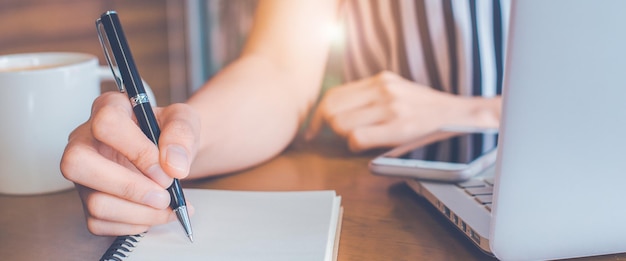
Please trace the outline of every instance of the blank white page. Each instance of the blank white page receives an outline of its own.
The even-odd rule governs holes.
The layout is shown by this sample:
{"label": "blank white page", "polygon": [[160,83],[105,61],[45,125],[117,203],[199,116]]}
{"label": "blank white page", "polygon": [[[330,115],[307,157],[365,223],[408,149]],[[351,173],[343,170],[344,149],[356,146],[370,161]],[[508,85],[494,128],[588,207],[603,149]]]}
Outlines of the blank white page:
{"label": "blank white page", "polygon": [[151,228],[124,260],[269,260],[273,261],[288,260],[334,260],[333,250],[340,217],[340,204],[341,198],[332,191],[263,192],[210,190],[198,189],[185,189],[186,198],[195,208],[195,212],[191,219],[194,243],[190,243],[182,227],[177,221]]}

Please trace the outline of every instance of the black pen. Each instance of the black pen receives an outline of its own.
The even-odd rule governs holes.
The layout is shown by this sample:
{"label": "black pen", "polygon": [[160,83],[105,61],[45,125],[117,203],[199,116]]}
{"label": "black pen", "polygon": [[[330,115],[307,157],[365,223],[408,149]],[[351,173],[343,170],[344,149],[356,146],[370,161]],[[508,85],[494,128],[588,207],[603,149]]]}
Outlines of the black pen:
{"label": "black pen", "polygon": [[[140,76],[137,70],[124,34],[121,25],[118,15],[115,11],[108,11],[102,14],[100,18],[96,20],[96,26],[99,38],[107,61],[114,75],[118,87],[121,92],[126,91],[130,99],[136,117],[139,125],[144,134],[157,146],[160,134],[159,128]],[[167,189],[171,198],[170,206],[176,214],[186,233],[189,239],[193,242],[192,230],[184,195],[178,179],[174,179],[172,184]],[[110,56],[107,46],[111,48],[113,56]],[[104,36],[101,31],[100,25],[104,28]],[[115,73],[118,68],[121,78]],[[108,46],[105,41],[105,37],[108,41]]]}

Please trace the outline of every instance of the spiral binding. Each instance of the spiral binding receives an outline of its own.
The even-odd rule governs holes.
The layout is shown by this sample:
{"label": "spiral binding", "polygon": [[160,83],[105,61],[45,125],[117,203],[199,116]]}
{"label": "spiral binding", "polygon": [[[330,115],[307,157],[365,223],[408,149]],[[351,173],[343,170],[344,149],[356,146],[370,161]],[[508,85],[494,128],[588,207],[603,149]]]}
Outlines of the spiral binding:
{"label": "spiral binding", "polygon": [[132,252],[138,242],[143,238],[145,233],[140,234],[123,236],[118,236],[113,242],[107,250],[100,259],[100,261],[121,261],[128,256],[128,253]]}

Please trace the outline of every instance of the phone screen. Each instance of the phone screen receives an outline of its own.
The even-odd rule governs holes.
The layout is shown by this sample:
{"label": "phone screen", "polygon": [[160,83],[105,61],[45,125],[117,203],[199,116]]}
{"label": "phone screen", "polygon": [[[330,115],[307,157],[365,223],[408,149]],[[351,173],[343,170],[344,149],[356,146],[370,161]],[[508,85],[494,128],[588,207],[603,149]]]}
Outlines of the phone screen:
{"label": "phone screen", "polygon": [[461,133],[455,136],[417,148],[399,156],[398,158],[405,159],[411,159],[427,161],[445,162],[467,164],[475,160],[485,154],[497,148],[498,133],[495,132],[491,133],[478,132],[474,133]]}

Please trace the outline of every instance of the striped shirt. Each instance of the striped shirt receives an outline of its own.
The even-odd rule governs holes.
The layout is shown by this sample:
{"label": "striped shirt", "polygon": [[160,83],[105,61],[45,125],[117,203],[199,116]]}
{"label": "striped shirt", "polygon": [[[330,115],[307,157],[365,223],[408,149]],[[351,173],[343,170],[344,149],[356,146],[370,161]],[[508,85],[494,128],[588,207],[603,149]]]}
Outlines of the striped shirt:
{"label": "striped shirt", "polygon": [[344,54],[344,80],[351,81],[374,75],[381,71],[386,70],[394,72],[406,79],[446,92],[467,96],[482,96],[491,97],[501,93],[505,41],[509,12],[510,0],[345,0],[342,6],[347,38]]}

